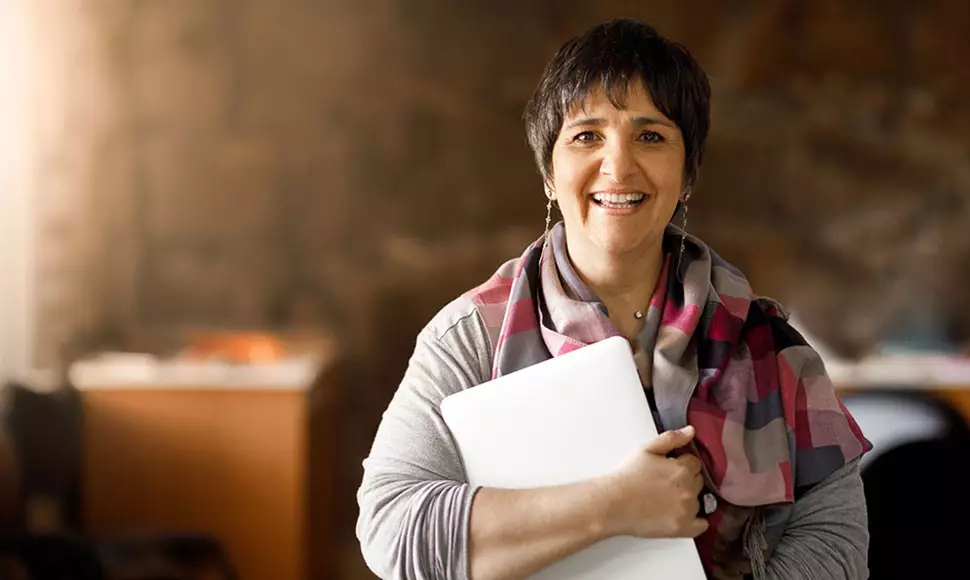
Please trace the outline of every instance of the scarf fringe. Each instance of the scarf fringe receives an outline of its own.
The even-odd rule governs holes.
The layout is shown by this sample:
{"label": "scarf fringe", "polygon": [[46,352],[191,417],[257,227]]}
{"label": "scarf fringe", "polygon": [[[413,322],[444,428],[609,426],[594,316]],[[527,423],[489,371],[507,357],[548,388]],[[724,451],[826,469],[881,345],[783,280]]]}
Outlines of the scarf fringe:
{"label": "scarf fringe", "polygon": [[744,554],[751,564],[753,576],[755,580],[763,580],[766,576],[766,559],[768,550],[767,531],[763,514],[761,509],[757,509],[749,521],[745,529],[743,541],[743,548]]}

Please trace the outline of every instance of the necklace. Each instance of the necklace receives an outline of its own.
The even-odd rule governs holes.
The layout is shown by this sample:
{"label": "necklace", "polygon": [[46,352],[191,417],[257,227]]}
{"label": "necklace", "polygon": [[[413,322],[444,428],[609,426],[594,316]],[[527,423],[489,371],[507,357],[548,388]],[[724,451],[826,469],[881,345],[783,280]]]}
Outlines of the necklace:
{"label": "necklace", "polygon": [[642,319],[644,317],[644,313],[642,311],[638,310],[634,312],[634,317],[638,320]]}

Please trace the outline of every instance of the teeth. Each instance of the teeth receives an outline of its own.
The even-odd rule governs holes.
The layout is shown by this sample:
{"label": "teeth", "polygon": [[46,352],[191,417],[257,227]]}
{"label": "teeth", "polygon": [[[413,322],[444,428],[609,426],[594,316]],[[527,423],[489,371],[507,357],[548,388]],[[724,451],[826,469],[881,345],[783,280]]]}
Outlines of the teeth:
{"label": "teeth", "polygon": [[633,203],[641,201],[646,196],[641,193],[625,193],[619,194],[597,193],[593,195],[594,200],[601,202],[606,202],[614,204],[629,203]]}

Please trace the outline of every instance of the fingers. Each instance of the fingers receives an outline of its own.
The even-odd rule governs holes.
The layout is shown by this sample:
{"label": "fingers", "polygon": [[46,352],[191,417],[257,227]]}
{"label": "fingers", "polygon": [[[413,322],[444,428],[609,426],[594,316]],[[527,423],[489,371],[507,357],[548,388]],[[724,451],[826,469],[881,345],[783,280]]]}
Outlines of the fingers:
{"label": "fingers", "polygon": [[694,485],[692,489],[696,494],[700,494],[700,492],[705,488],[705,483],[703,478],[699,473],[692,481]]}
{"label": "fingers", "polygon": [[690,501],[688,503],[688,507],[686,512],[689,516],[692,521],[695,518],[700,517],[700,502],[698,496],[692,496]]}
{"label": "fingers", "polygon": [[647,451],[659,455],[665,456],[675,450],[688,444],[694,438],[695,432],[693,426],[688,426],[681,429],[668,431],[664,432],[646,445]]}
{"label": "fingers", "polygon": [[672,460],[676,461],[685,467],[691,475],[697,475],[702,473],[702,462],[697,456],[690,454],[683,454]]}
{"label": "fingers", "polygon": [[695,518],[686,526],[685,531],[688,537],[695,538],[705,532],[709,528],[709,523],[706,519],[700,518]]}

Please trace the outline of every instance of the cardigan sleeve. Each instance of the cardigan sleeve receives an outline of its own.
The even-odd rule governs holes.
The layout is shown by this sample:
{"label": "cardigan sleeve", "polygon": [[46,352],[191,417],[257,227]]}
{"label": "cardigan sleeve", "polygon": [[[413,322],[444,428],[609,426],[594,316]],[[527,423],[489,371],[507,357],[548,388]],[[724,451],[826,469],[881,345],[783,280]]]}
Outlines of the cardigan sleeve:
{"label": "cardigan sleeve", "polygon": [[359,514],[356,530],[366,564],[379,578],[427,580],[437,579],[464,580],[468,578],[468,557],[470,510],[475,491],[468,484],[457,448],[440,412],[440,402],[444,397],[484,382],[490,375],[490,348],[484,323],[470,301],[459,299],[443,309],[421,333],[403,379],[384,414],[369,455],[363,462],[364,474],[358,493]]}

